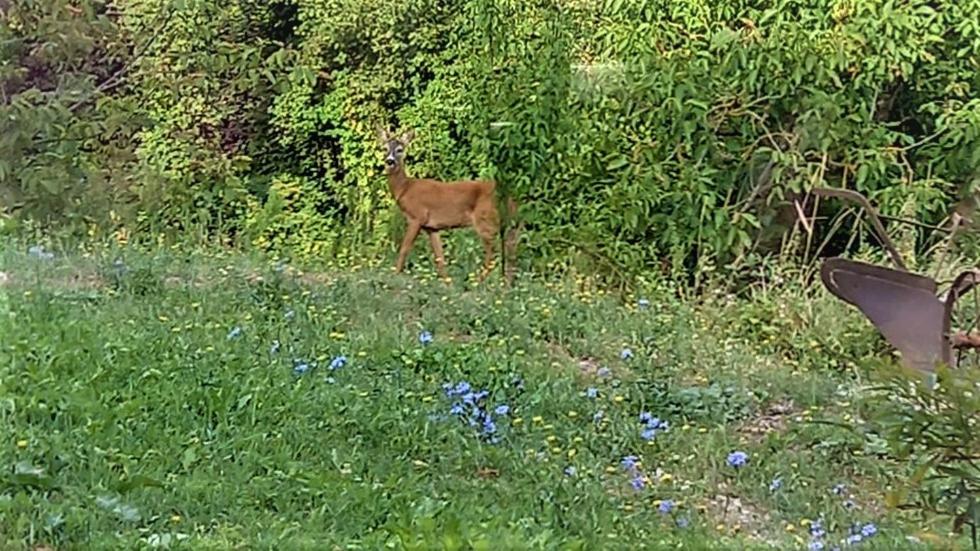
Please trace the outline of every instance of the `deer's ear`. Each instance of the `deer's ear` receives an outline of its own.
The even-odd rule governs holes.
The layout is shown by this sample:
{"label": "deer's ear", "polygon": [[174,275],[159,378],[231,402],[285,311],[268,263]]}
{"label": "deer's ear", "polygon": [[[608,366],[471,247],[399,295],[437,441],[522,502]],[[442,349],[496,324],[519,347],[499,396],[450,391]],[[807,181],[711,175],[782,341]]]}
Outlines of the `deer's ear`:
{"label": "deer's ear", "polygon": [[410,143],[415,137],[415,132],[412,128],[402,134],[400,138],[401,142],[406,145]]}
{"label": "deer's ear", "polygon": [[387,130],[383,127],[379,126],[377,129],[377,135],[379,139],[382,143],[386,143],[389,139],[389,134]]}

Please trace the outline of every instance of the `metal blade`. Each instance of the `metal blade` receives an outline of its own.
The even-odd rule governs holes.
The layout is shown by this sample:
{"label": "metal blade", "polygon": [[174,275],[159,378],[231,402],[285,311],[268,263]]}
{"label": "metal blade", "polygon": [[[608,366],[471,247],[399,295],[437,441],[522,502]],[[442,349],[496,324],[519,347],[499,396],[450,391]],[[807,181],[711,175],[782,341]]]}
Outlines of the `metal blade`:
{"label": "metal blade", "polygon": [[944,304],[936,297],[937,283],[930,278],[911,273],[840,258],[833,258],[825,261],[821,267],[821,279],[829,291],[841,299],[857,307],[878,329],[888,342],[902,354],[902,363],[917,370],[932,372],[943,357],[943,347],[947,346],[943,336]]}

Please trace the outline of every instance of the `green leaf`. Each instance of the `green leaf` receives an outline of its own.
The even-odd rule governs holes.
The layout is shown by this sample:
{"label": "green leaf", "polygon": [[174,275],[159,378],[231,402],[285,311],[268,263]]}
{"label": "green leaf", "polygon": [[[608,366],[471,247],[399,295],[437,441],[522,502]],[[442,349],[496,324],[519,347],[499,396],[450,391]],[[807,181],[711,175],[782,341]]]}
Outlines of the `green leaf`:
{"label": "green leaf", "polygon": [[136,475],[119,482],[116,486],[116,490],[120,493],[126,493],[134,489],[139,488],[151,487],[164,488],[165,486],[163,482],[157,479],[143,475]]}
{"label": "green leaf", "polygon": [[42,468],[34,466],[26,462],[19,462],[15,465],[13,473],[9,479],[10,484],[15,486],[28,487],[49,490],[55,487],[54,481],[46,474]]}

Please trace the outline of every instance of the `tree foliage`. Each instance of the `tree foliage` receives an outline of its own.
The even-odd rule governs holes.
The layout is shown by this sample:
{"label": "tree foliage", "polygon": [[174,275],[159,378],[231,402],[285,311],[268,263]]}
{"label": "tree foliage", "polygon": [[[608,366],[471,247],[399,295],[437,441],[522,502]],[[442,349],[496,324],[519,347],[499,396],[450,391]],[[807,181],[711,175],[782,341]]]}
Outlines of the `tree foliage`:
{"label": "tree foliage", "polygon": [[446,179],[492,176],[523,205],[525,262],[588,263],[588,269],[626,274],[664,264],[679,271],[725,265],[769,249],[792,216],[787,201],[814,185],[844,186],[867,193],[887,214],[915,216],[935,225],[943,222],[954,202],[970,213],[980,173],[980,0],[826,0],[755,3],[738,0],[674,2],[539,0],[406,0],[395,3],[376,0],[142,0],[126,3],[11,0],[4,6],[1,193],[7,215],[90,230],[123,226],[134,232],[193,232],[308,256],[381,255],[402,225],[383,182],[374,130],[379,125],[414,127],[419,137],[410,154],[410,173]]}

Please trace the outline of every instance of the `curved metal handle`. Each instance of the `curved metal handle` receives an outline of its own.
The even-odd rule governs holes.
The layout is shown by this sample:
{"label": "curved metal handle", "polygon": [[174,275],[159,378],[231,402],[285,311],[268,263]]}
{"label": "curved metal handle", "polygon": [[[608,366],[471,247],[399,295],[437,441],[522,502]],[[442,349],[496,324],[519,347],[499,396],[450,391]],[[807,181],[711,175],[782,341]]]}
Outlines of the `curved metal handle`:
{"label": "curved metal handle", "polygon": [[952,366],[952,352],[950,344],[951,340],[950,336],[951,324],[952,308],[961,295],[967,292],[980,283],[980,270],[976,269],[971,269],[961,273],[956,277],[948,291],[944,301],[944,309],[942,333],[947,342],[943,350],[943,361],[948,365]]}
{"label": "curved metal handle", "polygon": [[908,271],[906,266],[901,256],[886,232],[877,211],[864,195],[852,190],[831,188],[815,188],[810,192],[815,195],[823,197],[834,197],[851,201],[862,207],[870,216],[871,222],[883,245],[887,250],[892,260],[898,268],[904,271]]}

